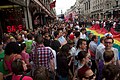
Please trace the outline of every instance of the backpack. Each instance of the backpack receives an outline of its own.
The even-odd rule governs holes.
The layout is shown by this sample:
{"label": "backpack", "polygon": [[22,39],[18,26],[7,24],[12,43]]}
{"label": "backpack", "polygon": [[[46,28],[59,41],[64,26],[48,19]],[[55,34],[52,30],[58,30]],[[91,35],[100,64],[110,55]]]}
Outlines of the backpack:
{"label": "backpack", "polygon": [[26,47],[26,52],[30,54],[32,49],[32,45],[33,41],[31,40],[27,40],[29,41],[25,41]]}

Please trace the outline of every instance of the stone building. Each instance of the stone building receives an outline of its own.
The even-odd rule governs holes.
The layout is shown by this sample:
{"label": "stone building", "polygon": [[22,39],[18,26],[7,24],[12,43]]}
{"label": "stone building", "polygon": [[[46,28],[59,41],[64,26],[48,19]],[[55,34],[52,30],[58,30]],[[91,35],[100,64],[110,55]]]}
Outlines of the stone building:
{"label": "stone building", "polygon": [[120,16],[120,0],[76,0],[76,4],[77,2],[76,6],[79,12],[79,15],[84,16],[84,18],[90,18],[99,19],[103,19],[108,18],[106,19],[110,18],[109,19],[119,18]]}

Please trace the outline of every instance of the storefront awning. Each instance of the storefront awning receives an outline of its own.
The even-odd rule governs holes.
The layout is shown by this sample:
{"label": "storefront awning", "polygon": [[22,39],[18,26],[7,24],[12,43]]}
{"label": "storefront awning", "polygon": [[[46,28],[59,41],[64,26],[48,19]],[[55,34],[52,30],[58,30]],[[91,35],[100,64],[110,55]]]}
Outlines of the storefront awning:
{"label": "storefront awning", "polygon": [[7,5],[5,6],[0,6],[1,9],[6,8],[10,8],[21,7],[18,5]]}
{"label": "storefront awning", "polygon": [[41,3],[39,2],[41,1],[35,0],[34,0],[36,3],[40,5],[43,10],[45,10],[46,13],[47,11],[47,13],[50,17],[54,17],[50,11]]}

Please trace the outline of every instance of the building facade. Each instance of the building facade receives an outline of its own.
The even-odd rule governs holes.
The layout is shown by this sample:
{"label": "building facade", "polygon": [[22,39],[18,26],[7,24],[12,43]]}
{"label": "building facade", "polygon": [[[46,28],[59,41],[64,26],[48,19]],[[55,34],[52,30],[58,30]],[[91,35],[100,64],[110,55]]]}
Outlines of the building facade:
{"label": "building facade", "polygon": [[[29,24],[28,25],[28,21],[30,23],[30,22],[31,18],[29,13],[28,12],[28,8],[29,0],[25,1],[26,0],[4,0],[0,1],[0,28],[1,28],[0,30],[2,30],[2,32],[15,32],[17,30],[21,30],[29,28],[30,28],[31,30],[32,26],[33,25]],[[29,16],[29,21],[28,19]],[[30,25],[31,25],[31,26],[27,26]]]}
{"label": "building facade", "polygon": [[104,19],[109,19],[120,18],[120,0],[76,0],[76,7],[78,10],[79,15],[82,17],[83,15],[84,19],[90,18],[103,20]]}
{"label": "building facade", "polygon": [[80,21],[83,17],[84,19],[85,13],[85,9],[84,2],[86,1],[82,0],[76,0],[77,4],[78,13],[79,19]]}
{"label": "building facade", "polygon": [[46,25],[52,21],[50,20],[54,20],[56,17],[56,13],[54,8],[52,9],[50,9],[50,3],[53,1],[47,0],[33,0],[30,5],[30,9],[32,17],[33,27],[35,28],[40,27]]}
{"label": "building facade", "polygon": [[98,19],[103,19],[104,18],[104,14],[105,10],[104,12],[105,8],[105,0],[92,0],[91,3],[91,16],[90,14],[91,18]]}

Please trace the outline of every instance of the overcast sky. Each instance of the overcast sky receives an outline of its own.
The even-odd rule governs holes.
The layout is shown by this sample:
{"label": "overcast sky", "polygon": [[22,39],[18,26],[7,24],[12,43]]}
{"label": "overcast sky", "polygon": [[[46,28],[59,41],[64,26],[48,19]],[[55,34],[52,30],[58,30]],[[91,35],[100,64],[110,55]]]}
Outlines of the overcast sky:
{"label": "overcast sky", "polygon": [[63,13],[72,6],[74,5],[76,0],[56,0],[56,12],[58,14],[56,15],[61,14],[61,9],[63,12]]}

